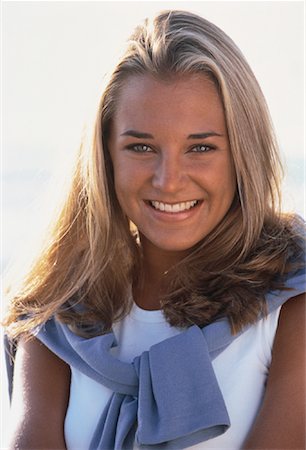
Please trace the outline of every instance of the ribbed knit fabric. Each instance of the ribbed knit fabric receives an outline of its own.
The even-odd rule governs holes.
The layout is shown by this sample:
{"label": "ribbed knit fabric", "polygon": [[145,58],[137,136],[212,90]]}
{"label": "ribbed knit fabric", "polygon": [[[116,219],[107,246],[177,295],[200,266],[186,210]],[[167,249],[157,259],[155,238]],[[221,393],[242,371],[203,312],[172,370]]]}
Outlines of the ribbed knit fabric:
{"label": "ribbed knit fabric", "polygon": [[[71,366],[112,390],[112,395],[100,418],[90,446],[93,450],[132,449],[135,442],[143,448],[178,449],[187,447],[212,438],[225,432],[231,424],[222,395],[212,367],[212,360],[229,345],[237,337],[247,329],[242,330],[240,334],[232,336],[227,319],[215,322],[203,328],[192,326],[178,335],[169,338],[153,346],[147,351],[136,357],[132,363],[123,362],[113,356],[111,350],[117,344],[113,332],[86,340],[71,332],[67,326],[51,319],[37,332],[37,337],[50,349]],[[286,290],[269,293],[266,297],[269,312],[273,311],[290,298],[299,294],[305,292],[305,273],[304,268],[287,279]]]}

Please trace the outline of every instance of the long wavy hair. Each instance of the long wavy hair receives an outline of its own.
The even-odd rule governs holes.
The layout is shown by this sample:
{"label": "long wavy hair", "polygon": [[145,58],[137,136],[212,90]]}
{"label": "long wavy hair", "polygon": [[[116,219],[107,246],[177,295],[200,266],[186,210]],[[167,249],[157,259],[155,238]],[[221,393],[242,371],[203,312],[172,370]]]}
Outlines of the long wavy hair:
{"label": "long wavy hair", "polygon": [[219,317],[228,316],[234,333],[255,320],[265,309],[265,295],[270,289],[282,287],[282,277],[292,269],[292,256],[301,250],[297,241],[293,216],[280,215],[280,195],[279,186],[281,171],[277,145],[265,99],[253,73],[241,52],[230,38],[214,24],[194,14],[183,11],[165,11],[136,28],[128,42],[126,51],[113,72],[99,104],[92,145],[80,149],[69,193],[45,247],[25,279],[22,288],[12,296],[5,322],[8,332],[13,338],[27,333],[54,315],[60,320],[67,323],[78,333],[89,337],[109,331],[113,323],[126,315],[131,306],[130,285],[137,282],[142,256],[128,217],[123,214],[115,194],[112,163],[107,146],[110,129],[120,93],[124,89],[127,79],[136,75],[149,75],[161,80],[196,73],[210,78],[215,83],[223,103],[231,151],[237,178],[237,194],[230,209],[218,226],[193,249],[189,256],[165,274],[167,291],[161,300],[161,305],[170,324],[175,326],[204,325]]}

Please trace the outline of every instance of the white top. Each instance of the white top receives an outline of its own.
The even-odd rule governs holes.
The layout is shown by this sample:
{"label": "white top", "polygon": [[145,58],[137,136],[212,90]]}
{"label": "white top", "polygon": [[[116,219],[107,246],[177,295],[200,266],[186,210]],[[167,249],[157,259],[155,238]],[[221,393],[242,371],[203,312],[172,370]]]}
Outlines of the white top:
{"label": "white top", "polygon": [[[218,449],[237,450],[241,448],[257,414],[263,395],[271,358],[272,348],[280,312],[280,308],[269,315],[267,319],[262,319],[239,337],[213,361],[214,370],[227,407],[231,422],[231,426],[227,432],[220,436],[190,447],[195,450]],[[68,450],[85,450],[89,448],[90,442],[99,418],[111,395],[112,391],[72,368],[70,399],[65,421],[65,437]],[[162,311],[146,311],[134,304],[130,314],[112,328],[119,344],[114,350],[117,357],[122,361],[130,362],[138,355],[147,350],[153,345],[172,336],[179,334],[181,330],[170,326],[165,319]]]}

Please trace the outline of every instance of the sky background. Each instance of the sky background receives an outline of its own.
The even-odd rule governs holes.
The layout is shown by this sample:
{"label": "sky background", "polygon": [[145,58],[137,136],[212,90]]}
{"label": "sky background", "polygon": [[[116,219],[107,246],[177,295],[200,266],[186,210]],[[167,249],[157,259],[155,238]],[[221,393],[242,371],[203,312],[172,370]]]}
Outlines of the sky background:
{"label": "sky background", "polygon": [[20,242],[31,239],[44,221],[49,207],[55,201],[65,174],[78,147],[85,127],[90,133],[92,116],[103,85],[104,78],[121,53],[122,45],[134,27],[146,17],[162,9],[171,8],[188,9],[204,16],[215,23],[231,36],[242,50],[258,78],[269,105],[284,159],[287,165],[287,174],[284,196],[286,208],[295,210],[304,215],[302,196],[304,132],[303,121],[303,2],[164,2],[3,2],[2,35],[2,100],[3,222],[4,250],[2,254],[3,267],[19,248]]}
{"label": "sky background", "polygon": [[[97,2],[19,2],[3,1],[2,6],[2,122],[2,236],[2,271],[6,268],[9,261],[19,258],[24,243],[34,243],[36,236],[64,184],[66,170],[70,165],[85,129],[91,130],[91,120],[106,76],[121,53],[122,46],[134,27],[145,18],[163,9],[185,9],[200,14],[220,27],[234,39],[249,61],[266,97],[275,127],[286,169],[286,177],[283,191],[285,208],[296,211],[305,217],[304,202],[304,50],[303,46],[304,26],[304,1],[250,1],[232,2],[206,1],[186,2],[181,1]],[[6,403],[2,399],[2,425],[6,416]],[[1,450],[6,445],[0,442]]]}

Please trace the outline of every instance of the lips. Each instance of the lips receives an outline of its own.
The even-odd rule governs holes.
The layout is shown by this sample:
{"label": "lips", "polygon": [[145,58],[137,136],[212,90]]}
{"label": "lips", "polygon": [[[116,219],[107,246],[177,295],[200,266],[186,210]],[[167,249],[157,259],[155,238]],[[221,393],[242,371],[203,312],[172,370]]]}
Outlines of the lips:
{"label": "lips", "polygon": [[159,201],[149,201],[149,204],[155,209],[159,211],[170,213],[178,213],[187,211],[196,206],[201,202],[198,200],[190,200],[192,201],[187,201],[173,204],[161,202]]}

